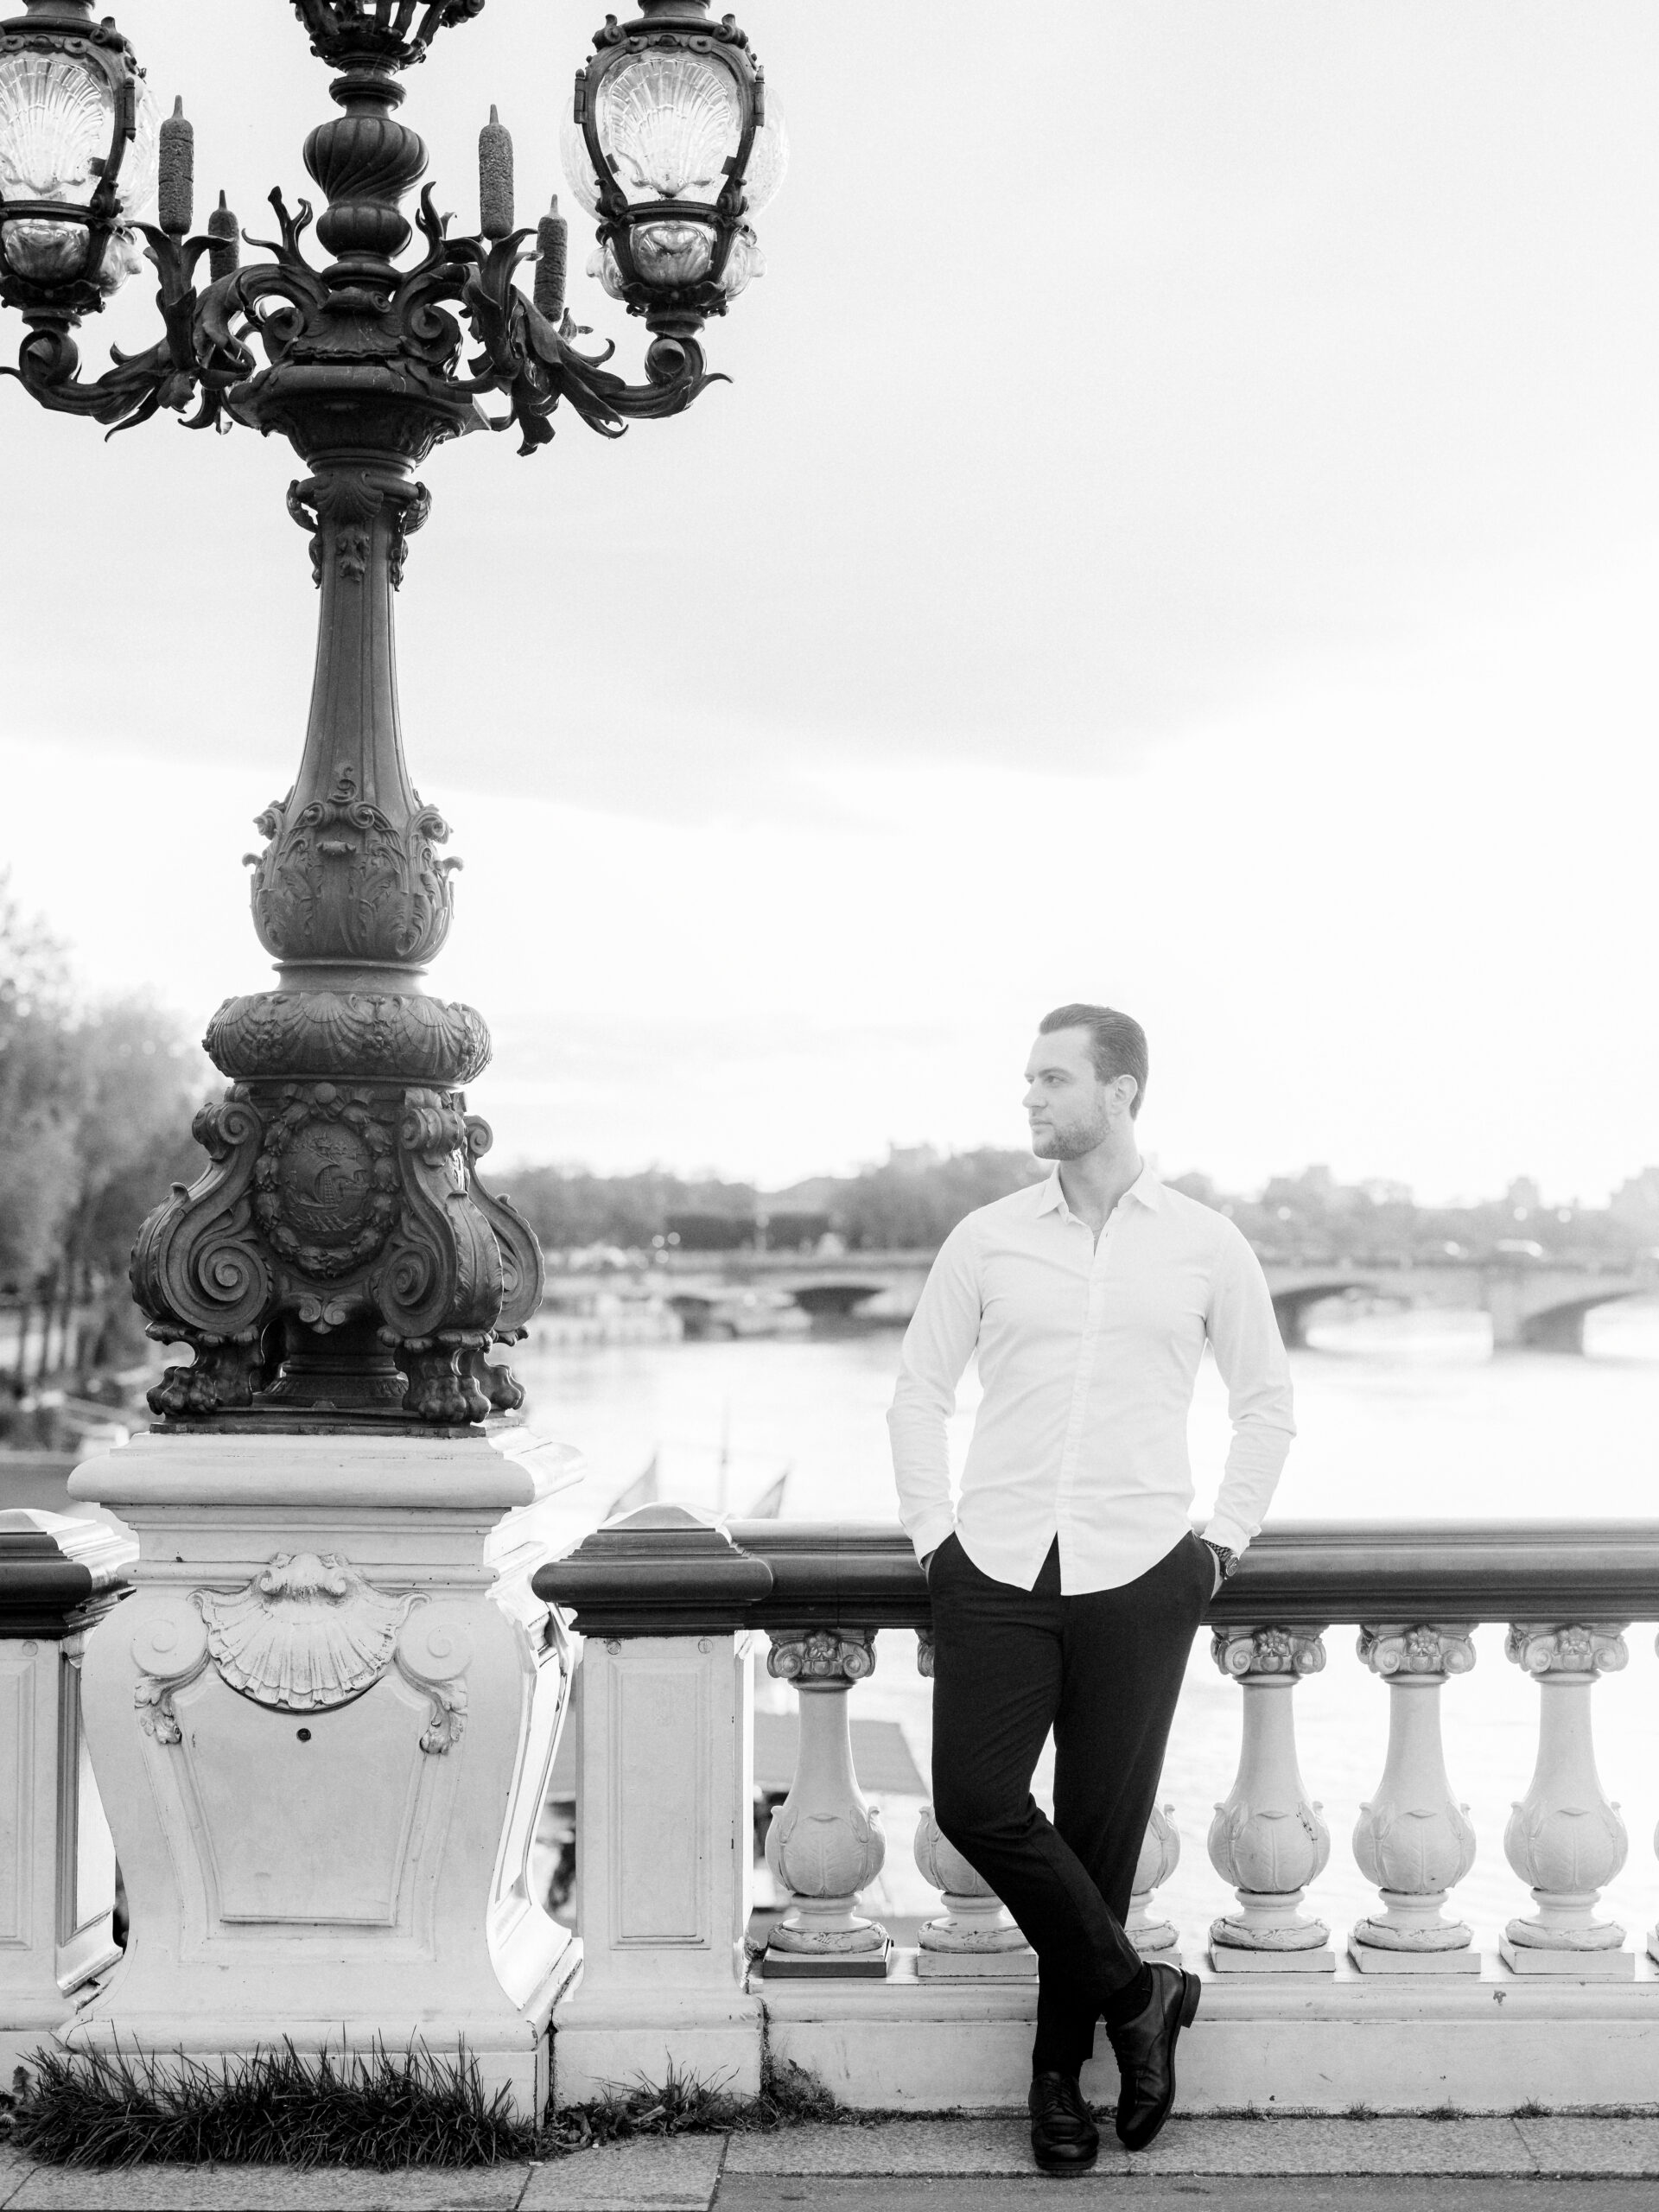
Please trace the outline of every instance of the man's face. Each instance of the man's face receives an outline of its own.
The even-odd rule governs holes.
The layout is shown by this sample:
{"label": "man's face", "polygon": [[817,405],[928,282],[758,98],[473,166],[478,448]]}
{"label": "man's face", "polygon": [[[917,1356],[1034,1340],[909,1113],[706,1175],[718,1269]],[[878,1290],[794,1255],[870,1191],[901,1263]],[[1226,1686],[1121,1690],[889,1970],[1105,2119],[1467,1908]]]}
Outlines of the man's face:
{"label": "man's face", "polygon": [[1090,1032],[1068,1028],[1038,1037],[1027,1063],[1025,1104],[1030,1125],[1032,1149],[1038,1158],[1063,1160],[1080,1158],[1103,1143],[1110,1126],[1116,1089],[1099,1081],[1091,1056]]}

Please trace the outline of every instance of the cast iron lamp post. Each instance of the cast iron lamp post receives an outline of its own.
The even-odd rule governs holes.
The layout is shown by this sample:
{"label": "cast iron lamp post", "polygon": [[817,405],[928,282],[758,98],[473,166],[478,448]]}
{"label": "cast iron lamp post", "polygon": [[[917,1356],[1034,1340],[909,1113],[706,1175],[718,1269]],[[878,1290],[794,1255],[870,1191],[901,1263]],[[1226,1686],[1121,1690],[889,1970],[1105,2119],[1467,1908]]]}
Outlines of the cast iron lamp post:
{"label": "cast iron lamp post", "polygon": [[[197,428],[242,426],[288,437],[308,472],[289,487],[288,511],[308,536],[321,615],[309,725],[295,785],[257,819],[266,843],[250,861],[255,931],[277,964],[277,988],[226,1001],[204,1040],[231,1087],[194,1125],[211,1165],[150,1215],[133,1254],[132,1286],[155,1338],[194,1350],[149,1395],[168,1427],[461,1430],[521,1403],[520,1388],[487,1349],[519,1339],[541,1296],[542,1258],[527,1224],[477,1173],[491,1133],[463,1098],[490,1052],[480,1015],[424,995],[419,979],[448,937],[453,899],[447,824],[412,785],[400,735],[391,600],[430,502],[415,472],[435,446],[481,424],[518,428],[524,454],[548,442],[561,400],[601,434],[684,410],[709,382],[698,334],[760,267],[748,214],[779,182],[785,149],[745,34],[700,0],[642,0],[637,21],[607,20],[578,79],[564,143],[574,191],[601,221],[594,274],[652,329],[645,384],[631,385],[582,350],[564,304],[566,229],[556,209],[536,231],[533,298],[514,283],[532,232],[514,227],[512,141],[493,118],[480,137],[480,235],[452,236],[427,187],[416,219],[425,251],[399,267],[414,233],[401,205],[428,165],[423,141],[397,119],[403,72],[486,0],[294,0],[342,113],[309,134],[303,157],[327,203],[315,226],[327,266],[303,251],[313,211],[270,194],[280,234],[263,259],[240,266],[237,220],[222,204],[192,237],[193,137],[181,111],[163,123],[127,41],[85,0],[27,0],[28,13],[0,25],[0,296],[29,323],[14,375],[40,404],[124,429],[168,408]],[[73,331],[138,264],[137,239],[160,274],[161,340],[83,383]],[[137,219],[158,188],[157,221]]]}

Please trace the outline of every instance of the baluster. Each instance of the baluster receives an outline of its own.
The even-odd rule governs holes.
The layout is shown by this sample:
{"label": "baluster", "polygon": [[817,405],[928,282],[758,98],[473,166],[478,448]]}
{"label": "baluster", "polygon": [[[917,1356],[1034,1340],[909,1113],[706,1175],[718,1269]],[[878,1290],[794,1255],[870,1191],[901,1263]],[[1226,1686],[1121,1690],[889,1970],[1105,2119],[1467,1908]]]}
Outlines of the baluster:
{"label": "baluster", "polygon": [[1211,1962],[1216,1972],[1334,1971],[1335,1961],[1325,1925],[1299,1912],[1306,1889],[1327,1864],[1331,1840],[1317,1802],[1310,1802],[1297,1765],[1291,1693],[1302,1676],[1322,1670],[1326,1655],[1316,1629],[1229,1627],[1214,1631],[1211,1653],[1222,1672],[1240,1682],[1244,1697],[1239,1774],[1226,1802],[1217,1804],[1207,1841],[1211,1862],[1237,1895],[1241,1912],[1216,1920],[1211,1929]]}
{"label": "baluster", "polygon": [[1584,1979],[1632,1980],[1636,1966],[1621,1927],[1593,1915],[1601,1891],[1624,1865],[1629,1841],[1618,1808],[1604,1795],[1595,1764],[1590,1694],[1599,1675],[1622,1669],[1628,1662],[1623,1624],[1513,1624],[1506,1642],[1506,1655],[1537,1680],[1541,1693],[1538,1758],[1527,1797],[1515,1805],[1503,1840],[1511,1868],[1530,1885],[1538,1913],[1510,1921],[1500,1942],[1501,1955],[1514,1972]]}
{"label": "baluster", "polygon": [[1179,1864],[1182,1840],[1173,1820],[1173,1805],[1160,1808],[1154,1805],[1147,1825],[1136,1867],[1126,1932],[1142,1956],[1180,1967],[1179,1929],[1172,1923],[1150,1919],[1153,1893],[1173,1876]]}
{"label": "baluster", "polygon": [[1469,1624],[1362,1626],[1357,1655],[1389,1688],[1389,1741],[1383,1774],[1375,1799],[1363,1805],[1352,1839],[1356,1859],[1368,1879],[1378,1884],[1383,1910],[1358,1922],[1350,1933],[1350,1956],[1362,1972],[1378,1974],[1479,1974],[1481,1965],[1467,1924],[1446,1919],[1443,1910],[1448,1890],[1468,1873],[1476,1858],[1476,1839],[1465,1807],[1453,1802],[1445,1769],[1440,1728],[1440,1694],[1448,1675],[1467,1673],[1476,1662]]}
{"label": "baluster", "polygon": [[768,1673],[793,1683],[798,1694],[799,1742],[796,1771],[789,1795],[772,1816],[766,1847],[768,1865],[790,1897],[790,1907],[772,1932],[763,1967],[766,1977],[883,1977],[888,1970],[893,1946],[887,1929],[857,1911],[857,1894],[875,1880],[884,1863],[887,1844],[877,1816],[858,1789],[852,1758],[848,1696],[851,1685],[874,1671],[874,1630],[772,1630]]}
{"label": "baluster", "polygon": [[1032,1979],[1037,1974],[1036,1955],[996,1893],[939,1830],[931,1804],[925,1806],[915,1835],[915,1860],[924,1878],[944,1894],[944,1915],[925,1923],[919,1933],[917,1969],[918,1979]]}

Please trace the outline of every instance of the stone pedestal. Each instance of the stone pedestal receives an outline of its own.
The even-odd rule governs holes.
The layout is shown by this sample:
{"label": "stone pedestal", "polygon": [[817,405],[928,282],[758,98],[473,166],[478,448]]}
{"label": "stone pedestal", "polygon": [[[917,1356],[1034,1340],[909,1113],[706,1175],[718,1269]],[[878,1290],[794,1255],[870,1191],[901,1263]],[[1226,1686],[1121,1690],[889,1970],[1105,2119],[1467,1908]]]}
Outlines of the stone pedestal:
{"label": "stone pedestal", "polygon": [[538,2113],[550,2089],[547,2019],[577,1960],[572,1940],[528,1891],[528,1855],[556,1739],[568,1675],[562,1640],[528,1580],[547,1554],[535,1508],[580,1473],[575,1454],[512,1429],[442,1439],[396,1434],[147,1434],[76,1472],[71,1491],[113,1506],[141,1545],[133,1596],[91,1634],[83,1671],[86,1735],[130,1899],[130,1932],[125,1958],[61,2033],[68,2043],[214,2059],[290,2042],[302,2052],[425,2044],[440,2058],[465,2045],[489,2091],[505,2084],[521,2112]]}
{"label": "stone pedestal", "polygon": [[28,1509],[0,1511],[0,2083],[9,2086],[13,2070],[50,2038],[73,2008],[73,1995],[121,1957],[112,1933],[115,1853],[88,1758],[81,1714],[81,1669],[87,1632],[118,1600],[119,1580],[136,1555],[136,1546],[103,1523]]}
{"label": "stone pedestal", "polygon": [[[597,2096],[610,2084],[693,2072],[741,2095],[760,2090],[762,2024],[760,2000],[747,1992],[745,1940],[753,1893],[753,1681],[749,1634],[711,1631],[702,1634],[582,1638],[578,1681],[576,1866],[584,1964],[581,1981],[559,2006],[554,2025],[555,2094],[561,2105]],[[628,1524],[696,1517],[664,1506],[645,1510]]]}
{"label": "stone pedestal", "polygon": [[1326,1926],[1300,1910],[1306,1888],[1327,1863],[1331,1840],[1318,1803],[1310,1802],[1297,1764],[1292,1697],[1296,1682],[1323,1668],[1325,1656],[1320,1635],[1313,1628],[1226,1628],[1216,1630],[1211,1649],[1217,1663],[1243,1691],[1243,1738],[1238,1773],[1229,1797],[1217,1806],[1208,1840],[1211,1862],[1236,1891],[1240,1910],[1215,1921],[1211,1929],[1211,1963],[1216,1973],[1330,1973],[1336,1966]]}
{"label": "stone pedestal", "polygon": [[1446,1678],[1471,1670],[1475,1656],[1469,1624],[1380,1625],[1361,1629],[1357,1647],[1359,1657],[1389,1685],[1389,1738],[1383,1776],[1375,1798],[1363,1806],[1354,1835],[1355,1857],[1363,1872],[1379,1886],[1382,1910],[1357,1923],[1350,1935],[1350,1957],[1362,1973],[1383,1975],[1479,1974],[1480,1962],[1467,1924],[1447,1918],[1444,1910],[1449,1889],[1468,1873],[1475,1859],[1475,1835],[1466,1811],[1452,1798],[1441,1748],[1440,1697]]}
{"label": "stone pedestal", "polygon": [[1631,1980],[1636,1967],[1621,1925],[1595,1916],[1600,1893],[1625,1864],[1629,1840],[1618,1811],[1602,1791],[1595,1763],[1590,1697],[1600,1675],[1623,1669],[1629,1660],[1621,1623],[1514,1624],[1506,1640],[1506,1655],[1537,1681],[1541,1693],[1539,1751],[1527,1798],[1516,1804],[1504,1834],[1505,1854],[1516,1872],[1531,1886],[1536,1912],[1510,1922],[1498,1948],[1504,1962],[1516,1974],[1584,1980]]}

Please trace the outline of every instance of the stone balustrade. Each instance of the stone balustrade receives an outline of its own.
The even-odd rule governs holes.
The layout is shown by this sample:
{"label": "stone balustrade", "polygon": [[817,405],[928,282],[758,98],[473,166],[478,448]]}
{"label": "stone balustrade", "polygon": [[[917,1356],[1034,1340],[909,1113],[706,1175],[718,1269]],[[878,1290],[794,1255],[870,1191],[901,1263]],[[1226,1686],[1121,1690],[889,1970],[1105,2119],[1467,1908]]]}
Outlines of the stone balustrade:
{"label": "stone balustrade", "polygon": [[[1199,2102],[1316,2107],[1645,2101],[1659,2051],[1659,1974],[1597,1905],[1627,1856],[1626,1831],[1596,1775],[1592,1691],[1601,1675],[1624,1667],[1629,1624],[1659,1618],[1659,1523],[1283,1526],[1266,1531],[1209,1610],[1214,1662],[1240,1692],[1239,1765],[1208,1829],[1209,1858],[1236,1901],[1206,1929],[1177,1928],[1157,1904],[1183,1848],[1174,1807],[1155,1810],[1137,1867],[1129,1929],[1144,1955],[1185,1958],[1209,1980],[1186,2077]],[[556,2080],[566,2097],[625,2072],[715,2064],[743,2082],[757,2079],[763,2035],[856,2104],[1014,2103],[1022,2095],[1036,1962],[1006,1909],[923,1808],[915,1863],[940,1900],[912,1947],[895,1943],[868,1900],[887,1847],[854,1770],[850,1702],[877,1667],[882,1629],[914,1629],[921,1673],[932,1671],[926,1585],[899,1530],[882,1526],[730,1522],[659,1505],[610,1526],[536,1578],[537,1593],[569,1610],[587,1653],[581,1673],[650,1659],[690,1726],[651,1742],[653,1852],[673,1827],[676,1864],[701,1869],[702,1907],[623,1945],[583,1918],[584,1982],[556,2017]],[[1484,1956],[1455,1904],[1478,1846],[1442,1754],[1441,1694],[1475,1665],[1474,1627],[1505,1623],[1508,1656],[1539,1686],[1536,1769],[1503,1838],[1505,1858],[1532,1900]],[[1376,1907],[1338,1929],[1319,1908],[1333,1840],[1298,1764],[1296,1688],[1327,1667],[1330,1628],[1357,1627],[1358,1660],[1387,1691],[1386,1751],[1351,1841]],[[798,1768],[766,1840],[766,1857],[787,1903],[761,1950],[747,1943],[752,1644],[765,1639],[769,1672],[798,1694]],[[624,1735],[591,1759],[583,1736],[576,1843],[582,1889],[639,1883],[611,1814],[637,1754]]]}

